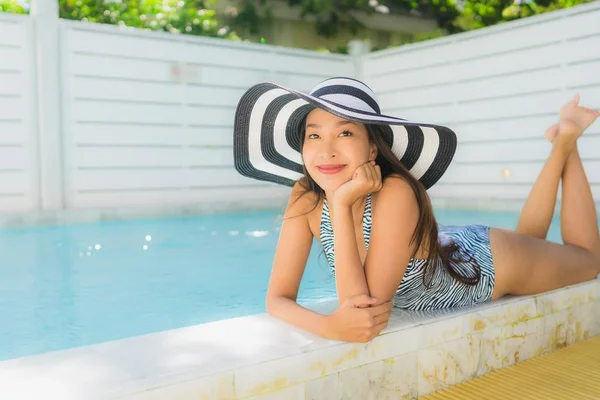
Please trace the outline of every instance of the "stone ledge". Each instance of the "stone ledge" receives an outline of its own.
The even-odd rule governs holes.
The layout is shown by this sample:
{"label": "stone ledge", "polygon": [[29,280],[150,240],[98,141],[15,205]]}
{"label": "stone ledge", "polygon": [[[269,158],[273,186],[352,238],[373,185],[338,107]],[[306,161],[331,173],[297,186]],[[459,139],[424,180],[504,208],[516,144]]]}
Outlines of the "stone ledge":
{"label": "stone ledge", "polygon": [[[377,398],[414,398],[600,334],[600,279],[535,296],[513,297],[476,307],[442,312],[412,312],[396,309],[386,330],[369,344],[354,344],[323,340],[265,315],[237,318],[78,348],[0,362],[0,389],[3,399],[28,399],[44,397],[67,399],[201,399],[288,400]],[[334,304],[319,305],[322,312],[333,308]]]}
{"label": "stone ledge", "polygon": [[49,226],[79,223],[88,223],[156,218],[170,218],[196,216],[211,214],[262,211],[275,211],[282,212],[285,208],[290,188],[279,188],[273,184],[268,186],[259,186],[252,191],[243,188],[231,189],[214,189],[212,194],[205,192],[203,198],[190,198],[182,199],[180,204],[138,204],[118,206],[108,206],[104,207],[91,205],[87,207],[47,211],[39,210],[26,210],[19,212],[0,213],[0,228],[17,228],[41,226]]}

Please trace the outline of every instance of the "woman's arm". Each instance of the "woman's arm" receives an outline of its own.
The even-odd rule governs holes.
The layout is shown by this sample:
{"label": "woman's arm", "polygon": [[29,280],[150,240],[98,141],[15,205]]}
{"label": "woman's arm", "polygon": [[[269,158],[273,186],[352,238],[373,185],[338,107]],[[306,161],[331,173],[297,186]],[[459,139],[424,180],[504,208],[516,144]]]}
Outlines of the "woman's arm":
{"label": "woman's arm", "polygon": [[391,177],[386,179],[377,199],[377,204],[373,211],[371,237],[370,246],[365,263],[365,273],[370,295],[379,299],[384,302],[392,299],[398,288],[406,270],[411,257],[414,253],[416,243],[409,243],[417,226],[419,215],[419,208],[415,194],[409,184],[401,178]]}
{"label": "woman's arm", "polygon": [[267,311],[270,315],[303,329],[323,337],[327,337],[326,326],[326,316],[314,312],[303,307],[296,303],[300,282],[306,266],[312,243],[313,236],[308,223],[307,213],[312,209],[314,198],[310,193],[300,198],[300,194],[303,190],[300,185],[296,184],[293,189],[285,214],[276,251],[269,284],[266,301]]}
{"label": "woman's arm", "polygon": [[336,268],[336,287],[339,303],[342,304],[347,298],[357,295],[369,295],[369,290],[366,279],[364,269],[361,263],[358,247],[355,235],[355,228],[352,211],[352,205],[342,204],[334,201],[333,210],[332,227],[334,234],[334,256]]}
{"label": "woman's arm", "polygon": [[374,338],[386,327],[392,305],[391,302],[382,302],[364,295],[347,298],[339,308],[329,315],[322,315],[300,306],[296,301],[301,280],[311,248],[313,237],[306,214],[314,207],[314,197],[310,194],[298,199],[301,187],[294,187],[285,215],[276,252],[267,295],[266,306],[269,314],[290,324],[325,338],[329,339],[356,342],[365,342]]}
{"label": "woman's arm", "polygon": [[334,207],[335,217],[333,223],[335,250],[336,282],[340,303],[350,296],[364,294],[376,298],[381,302],[391,301],[404,274],[414,246],[409,243],[417,223],[419,211],[415,195],[406,181],[396,178],[387,178],[383,184],[377,199],[377,205],[373,211],[370,246],[364,268],[361,264],[356,240],[351,205],[336,203]]}

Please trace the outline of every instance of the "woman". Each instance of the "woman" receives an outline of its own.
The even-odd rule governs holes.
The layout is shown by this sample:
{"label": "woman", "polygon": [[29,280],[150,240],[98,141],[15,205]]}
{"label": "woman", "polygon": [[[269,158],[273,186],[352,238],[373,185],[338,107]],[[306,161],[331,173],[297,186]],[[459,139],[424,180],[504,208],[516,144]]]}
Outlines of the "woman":
{"label": "woman", "polygon": [[[438,226],[426,190],[438,181],[448,167],[455,153],[456,135],[446,127],[409,121],[381,114],[373,92],[363,83],[349,78],[333,78],[323,82],[307,94],[267,83],[254,86],[241,98],[236,115],[234,141],[236,169],[245,176],[293,186],[285,214],[273,265],[266,302],[268,313],[289,323],[329,339],[361,342],[370,341],[386,327],[394,299],[395,306],[416,310],[456,307],[492,301],[508,294],[519,295],[534,294],[593,279],[600,273],[600,238],[594,201],[577,149],[577,139],[599,116],[600,112],[579,106],[578,95],[560,109],[558,123],[547,130],[546,137],[552,142],[552,150],[525,204],[514,232],[480,225],[449,227]],[[339,307],[331,315],[321,315],[296,304],[296,296],[314,237],[320,241],[335,276]],[[564,245],[545,241],[554,211],[558,187],[562,177],[561,233]]]}

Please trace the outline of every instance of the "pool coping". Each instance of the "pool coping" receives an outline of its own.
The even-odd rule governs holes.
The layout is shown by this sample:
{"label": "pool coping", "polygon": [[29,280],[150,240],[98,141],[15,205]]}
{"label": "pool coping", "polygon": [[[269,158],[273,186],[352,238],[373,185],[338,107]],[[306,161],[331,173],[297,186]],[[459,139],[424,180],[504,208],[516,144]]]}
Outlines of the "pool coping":
{"label": "pool coping", "polygon": [[[144,219],[190,217],[212,214],[247,212],[261,211],[284,212],[287,200],[288,193],[279,193],[267,199],[248,199],[247,201],[201,202],[190,204],[155,206],[142,206],[91,208],[82,209],[71,208],[56,210],[29,210],[21,212],[0,213],[0,229],[7,228],[41,226],[51,226],[65,224]],[[519,212],[522,207],[524,200],[498,199],[446,198],[432,198],[432,204],[435,209],[454,210],[462,210],[498,212]],[[558,215],[560,208],[559,200],[555,208],[555,215]],[[600,202],[597,202],[597,208],[600,213]]]}
{"label": "pool coping", "polygon": [[90,223],[108,221],[119,221],[143,219],[155,219],[187,217],[228,213],[271,211],[276,212],[284,212],[288,194],[284,194],[265,199],[248,199],[243,201],[199,202],[192,204],[153,206],[106,207],[100,208],[71,208],[55,210],[29,210],[22,212],[0,213],[0,228],[13,228],[61,225],[65,224]]}
{"label": "pool coping", "polygon": [[[0,362],[0,393],[11,393],[6,399],[25,399],[51,396],[62,399],[131,398],[166,398],[167,393],[174,393],[192,385],[195,393],[203,387],[219,398],[250,398],[298,384],[308,380],[323,377],[328,374],[441,344],[478,331],[472,316],[485,316],[495,313],[503,316],[514,314],[507,324],[531,325],[519,313],[525,312],[531,319],[551,318],[541,310],[558,312],[567,308],[580,306],[583,298],[595,307],[592,312],[598,316],[599,323],[592,328],[592,335],[600,333],[600,279],[591,281],[535,296],[510,297],[482,305],[456,310],[417,313],[394,309],[389,325],[378,338],[367,344],[345,343],[323,339],[263,314],[225,320],[96,344],[88,346],[24,357]],[[310,307],[325,314],[335,308],[335,303],[328,302]],[[268,381],[279,371],[289,375],[284,381]],[[340,360],[326,371],[322,360],[333,358]],[[312,363],[310,371],[297,372],[298,365]],[[323,371],[313,371],[315,365],[323,364]]]}

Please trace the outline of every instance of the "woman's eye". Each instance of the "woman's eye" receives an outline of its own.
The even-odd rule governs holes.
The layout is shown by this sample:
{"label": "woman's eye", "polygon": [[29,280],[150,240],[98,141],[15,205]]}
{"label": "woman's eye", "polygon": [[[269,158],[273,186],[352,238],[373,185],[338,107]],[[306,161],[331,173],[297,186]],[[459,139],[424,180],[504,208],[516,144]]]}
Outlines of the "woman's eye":
{"label": "woman's eye", "polygon": [[318,135],[316,134],[312,134],[308,135],[309,140],[310,139],[314,139],[318,138]]}
{"label": "woman's eye", "polygon": [[343,131],[342,133],[339,134],[342,136],[351,136],[352,134],[352,132],[345,130],[347,131]]}

